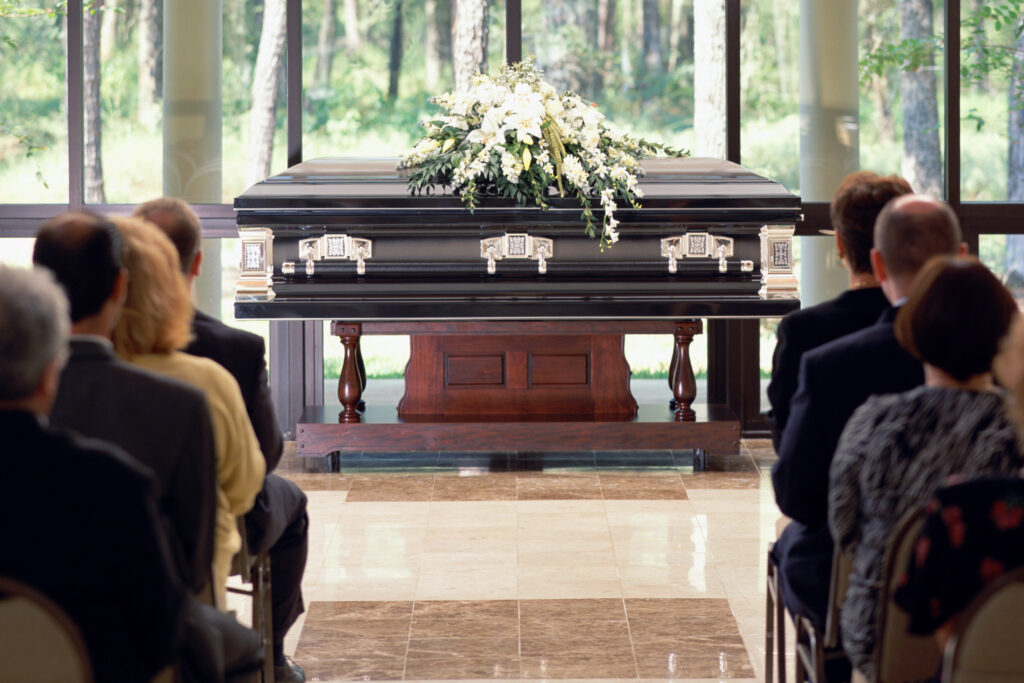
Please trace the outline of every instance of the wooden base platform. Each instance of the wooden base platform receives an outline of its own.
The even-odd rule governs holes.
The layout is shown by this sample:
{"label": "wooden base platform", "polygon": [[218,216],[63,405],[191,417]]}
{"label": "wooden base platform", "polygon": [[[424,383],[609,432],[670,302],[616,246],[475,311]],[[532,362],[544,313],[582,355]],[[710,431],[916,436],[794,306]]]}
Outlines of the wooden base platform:
{"label": "wooden base platform", "polygon": [[493,452],[519,451],[523,452],[556,451],[697,449],[719,455],[739,454],[740,422],[730,408],[724,405],[693,404],[696,420],[679,422],[667,405],[640,405],[636,416],[626,419],[608,419],[577,416],[503,419],[495,416],[456,416],[444,421],[434,415],[419,422],[415,417],[400,419],[394,407],[369,406],[357,422],[338,422],[342,412],[341,406],[312,406],[307,408],[296,428],[297,454],[301,457],[322,457],[335,452],[456,451]]}

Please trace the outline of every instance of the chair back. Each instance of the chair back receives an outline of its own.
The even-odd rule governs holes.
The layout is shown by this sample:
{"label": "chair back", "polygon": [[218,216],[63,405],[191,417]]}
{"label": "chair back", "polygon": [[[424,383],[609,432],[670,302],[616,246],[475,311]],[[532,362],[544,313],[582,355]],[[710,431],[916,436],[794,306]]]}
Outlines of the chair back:
{"label": "chair back", "polygon": [[832,571],[830,579],[828,609],[826,619],[823,647],[827,649],[833,649],[841,646],[839,620],[840,611],[848,589],[850,576],[853,570],[853,556],[842,552],[837,544],[834,549]]}
{"label": "chair back", "polygon": [[247,536],[247,529],[244,516],[237,516],[236,523],[241,542],[239,551],[233,557],[229,576],[241,576],[244,581],[251,582],[250,573],[257,559],[251,554]]}
{"label": "chair back", "polygon": [[890,540],[886,553],[879,599],[879,618],[876,632],[875,667],[877,683],[915,683],[933,678],[941,666],[941,654],[933,636],[915,636],[908,633],[909,616],[892,601],[902,572],[908,564],[915,543],[924,523],[924,507],[916,506],[902,516]]}
{"label": "chair back", "polygon": [[986,587],[957,621],[953,635],[946,646],[942,680],[957,683],[1015,683],[1024,680],[1024,649],[1021,644],[1024,627],[1020,618],[1024,611],[1024,568],[1018,568]]}
{"label": "chair back", "polygon": [[38,683],[91,683],[93,679],[91,663],[84,642],[77,627],[62,609],[51,600],[32,588],[16,580],[0,577],[0,681],[32,681]]}

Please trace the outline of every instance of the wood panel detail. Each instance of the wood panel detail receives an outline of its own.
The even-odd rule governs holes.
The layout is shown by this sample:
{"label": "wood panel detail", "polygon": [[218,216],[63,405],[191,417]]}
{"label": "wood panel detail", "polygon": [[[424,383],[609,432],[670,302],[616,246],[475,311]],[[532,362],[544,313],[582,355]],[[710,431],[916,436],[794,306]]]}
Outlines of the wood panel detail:
{"label": "wood panel detail", "polygon": [[505,385],[505,354],[493,354],[489,355],[445,355],[445,387],[473,386],[487,386],[500,387]]}
{"label": "wood panel detail", "polygon": [[590,385],[589,361],[591,356],[584,354],[548,354],[532,353],[529,358],[530,368],[529,384],[533,386],[546,385]]}

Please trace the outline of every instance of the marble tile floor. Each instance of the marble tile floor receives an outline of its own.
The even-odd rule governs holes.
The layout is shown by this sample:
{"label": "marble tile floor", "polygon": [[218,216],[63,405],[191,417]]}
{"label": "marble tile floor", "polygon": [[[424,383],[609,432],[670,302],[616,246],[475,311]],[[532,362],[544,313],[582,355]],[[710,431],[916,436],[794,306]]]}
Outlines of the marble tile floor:
{"label": "marble tile floor", "polygon": [[[285,648],[315,681],[370,680],[764,680],[765,554],[779,518],[768,476],[774,457],[769,441],[746,440],[738,456],[711,458],[707,472],[693,472],[691,454],[684,452],[549,454],[359,454],[344,457],[337,472],[309,471],[327,467],[286,454],[280,471],[307,491],[311,524],[309,557],[303,583],[307,611],[289,633]],[[244,619],[244,598],[231,598]]]}

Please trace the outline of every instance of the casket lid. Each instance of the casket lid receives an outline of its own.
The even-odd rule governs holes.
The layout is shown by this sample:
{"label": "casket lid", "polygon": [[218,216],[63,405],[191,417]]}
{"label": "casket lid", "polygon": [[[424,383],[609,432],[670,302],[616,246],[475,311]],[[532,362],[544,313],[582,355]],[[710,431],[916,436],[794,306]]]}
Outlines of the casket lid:
{"label": "casket lid", "polygon": [[[254,185],[234,200],[234,207],[239,214],[280,214],[316,212],[343,213],[386,209],[390,211],[465,211],[460,197],[445,193],[439,186],[436,194],[411,194],[408,189],[408,171],[397,170],[398,158],[326,157],[303,162]],[[657,158],[642,161],[645,174],[639,182],[645,196],[641,201],[644,208],[684,214],[691,211],[745,210],[771,211],[773,220],[797,221],[800,213],[800,199],[779,183],[758,175],[735,163],[711,158]],[[541,213],[539,207],[519,205],[510,198],[480,198],[476,213],[491,211]],[[571,212],[573,217],[578,216],[580,208],[575,198],[552,196],[548,214]],[[629,210],[620,207],[621,214],[629,214]]]}

